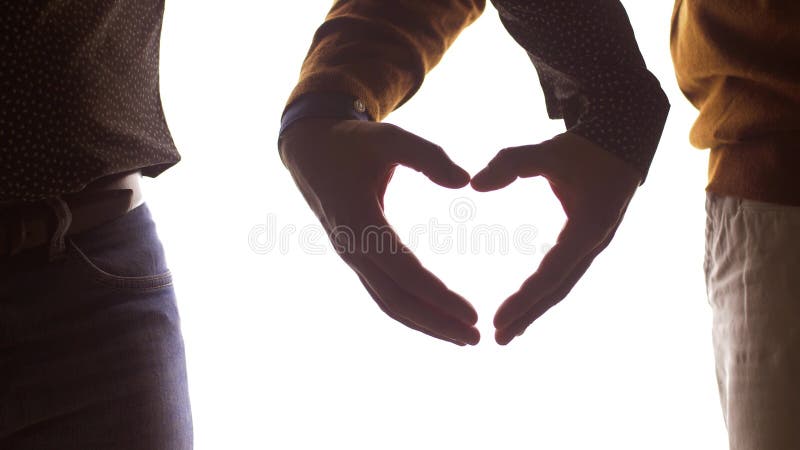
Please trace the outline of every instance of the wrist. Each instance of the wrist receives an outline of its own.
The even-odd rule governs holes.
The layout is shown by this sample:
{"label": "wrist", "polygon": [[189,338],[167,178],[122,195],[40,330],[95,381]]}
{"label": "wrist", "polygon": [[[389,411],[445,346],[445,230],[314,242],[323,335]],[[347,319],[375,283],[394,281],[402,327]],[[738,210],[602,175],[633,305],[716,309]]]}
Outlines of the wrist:
{"label": "wrist", "polygon": [[290,171],[299,153],[302,159],[309,155],[309,149],[317,149],[311,152],[319,156],[322,147],[328,147],[332,144],[331,131],[336,125],[354,119],[335,117],[300,117],[292,122],[292,126],[287,128],[278,138],[278,151],[282,162]]}
{"label": "wrist", "polygon": [[290,126],[302,119],[309,118],[336,118],[348,120],[373,120],[362,100],[349,94],[338,92],[313,92],[302,95],[286,107],[282,115],[279,136],[279,140]]}

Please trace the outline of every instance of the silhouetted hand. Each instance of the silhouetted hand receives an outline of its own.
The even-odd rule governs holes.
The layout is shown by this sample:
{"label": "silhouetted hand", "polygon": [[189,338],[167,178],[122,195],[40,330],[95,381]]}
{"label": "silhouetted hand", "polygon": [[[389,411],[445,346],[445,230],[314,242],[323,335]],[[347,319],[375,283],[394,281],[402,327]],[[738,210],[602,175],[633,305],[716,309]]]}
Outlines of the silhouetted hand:
{"label": "silhouetted hand", "polygon": [[383,197],[396,165],[401,164],[423,173],[435,183],[448,188],[459,188],[468,185],[470,175],[455,164],[440,147],[391,124],[351,120],[306,118],[292,125],[284,134],[279,145],[281,157],[303,195],[327,232],[332,243],[341,257],[356,273],[379,307],[387,314],[405,325],[434,337],[460,345],[475,344],[479,341],[479,332],[474,326],[478,314],[466,300],[446,287],[443,282],[423,267],[420,262],[402,242],[388,223],[383,213]]}
{"label": "silhouetted hand", "polygon": [[521,335],[530,324],[564,298],[588,268],[593,260],[610,242],[641,179],[639,173],[621,160],[581,136],[567,132],[541,144],[502,149],[492,161],[471,180],[473,188],[482,192],[500,189],[510,184],[518,177],[544,176],[548,180],[553,191],[560,201],[567,217],[566,223],[559,235],[557,242],[544,257],[535,273],[524,282],[517,292],[508,297],[498,309],[494,319],[496,341],[503,346],[515,337]]}

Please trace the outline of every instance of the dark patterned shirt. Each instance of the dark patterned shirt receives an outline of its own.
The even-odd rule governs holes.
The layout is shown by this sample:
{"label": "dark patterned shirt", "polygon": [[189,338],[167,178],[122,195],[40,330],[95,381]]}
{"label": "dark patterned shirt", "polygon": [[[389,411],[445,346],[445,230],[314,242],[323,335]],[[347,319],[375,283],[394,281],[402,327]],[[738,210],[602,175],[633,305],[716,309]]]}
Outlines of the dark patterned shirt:
{"label": "dark patterned shirt", "polygon": [[[510,34],[527,52],[538,72],[550,118],[563,118],[569,130],[592,141],[637,169],[645,178],[662,133],[669,107],[669,103],[657,80],[647,69],[639,50],[625,10],[618,0],[493,0],[502,22]],[[463,28],[476,19],[485,6],[483,0],[438,0],[426,2],[400,1],[355,0],[336,2],[314,37],[297,86],[289,98],[282,120],[282,130],[303,117],[324,116],[379,120],[411,97],[419,87],[426,72],[432,68]]]}
{"label": "dark patterned shirt", "polygon": [[180,160],[166,124],[160,101],[158,68],[160,35],[164,6],[163,0],[9,0],[0,2],[0,201],[31,201],[77,191],[92,181],[103,176],[139,169],[147,176],[155,176]]}

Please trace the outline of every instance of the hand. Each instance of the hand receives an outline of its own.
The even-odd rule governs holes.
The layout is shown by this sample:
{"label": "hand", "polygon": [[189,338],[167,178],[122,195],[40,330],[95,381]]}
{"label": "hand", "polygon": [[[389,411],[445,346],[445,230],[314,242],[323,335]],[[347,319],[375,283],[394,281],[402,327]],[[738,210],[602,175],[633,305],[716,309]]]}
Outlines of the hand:
{"label": "hand", "polygon": [[470,181],[473,188],[482,192],[500,189],[510,184],[518,177],[544,176],[565,210],[567,219],[555,245],[544,257],[535,273],[527,279],[518,290],[504,301],[497,311],[494,320],[496,342],[505,346],[515,337],[522,334],[529,325],[565,297],[588,268],[595,257],[608,245],[621,221],[628,204],[641,180],[640,174],[624,162],[581,136],[567,132],[541,144],[502,149],[491,162]]}
{"label": "hand", "polygon": [[465,299],[447,288],[442,281],[424,268],[420,262],[401,241],[384,216],[384,194],[396,166],[400,164],[421,172],[437,184],[449,188],[460,188],[469,184],[469,174],[452,162],[441,148],[394,125],[365,121],[307,118],[297,122],[285,132],[279,143],[281,157],[307,202],[317,216],[340,256],[357,274],[367,290],[378,305],[386,314],[409,327],[434,337],[460,345],[477,344],[480,337],[476,328],[477,312]]}

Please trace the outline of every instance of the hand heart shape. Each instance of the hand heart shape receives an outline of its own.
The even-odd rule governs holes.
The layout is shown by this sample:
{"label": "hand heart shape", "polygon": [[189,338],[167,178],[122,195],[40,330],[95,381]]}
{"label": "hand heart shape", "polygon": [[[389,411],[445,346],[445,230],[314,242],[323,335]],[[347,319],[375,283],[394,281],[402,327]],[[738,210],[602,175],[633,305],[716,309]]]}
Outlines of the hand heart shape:
{"label": "hand heart shape", "polygon": [[355,272],[377,305],[389,316],[415,330],[458,345],[476,345],[481,338],[476,326],[478,316],[472,305],[425,268],[389,225],[384,214],[384,194],[396,166],[403,165],[420,172],[440,186],[456,189],[471,184],[478,192],[504,188],[518,177],[545,176],[567,212],[567,222],[556,244],[544,258],[538,270],[500,306],[495,317],[496,342],[506,344],[549,308],[563,298],[586,270],[594,257],[608,244],[639,181],[638,174],[624,163],[580,136],[566,133],[538,145],[504,149],[471,180],[469,174],[453,162],[439,146],[391,124],[326,118],[306,118],[292,125],[278,141],[281,158],[307,202],[322,224],[338,254]]}
{"label": "hand heart shape", "polygon": [[541,176],[546,178],[564,210],[567,220],[558,237],[556,243],[543,258],[536,272],[524,281],[518,290],[506,299],[497,310],[494,319],[496,343],[507,345],[513,338],[522,334],[529,325],[565,297],[587,270],[594,259],[610,242],[624,215],[630,200],[641,181],[641,175],[625,162],[588,140],[576,134],[567,132],[539,144],[502,149],[471,181],[472,187],[478,191],[485,192],[504,188],[518,178]]}

